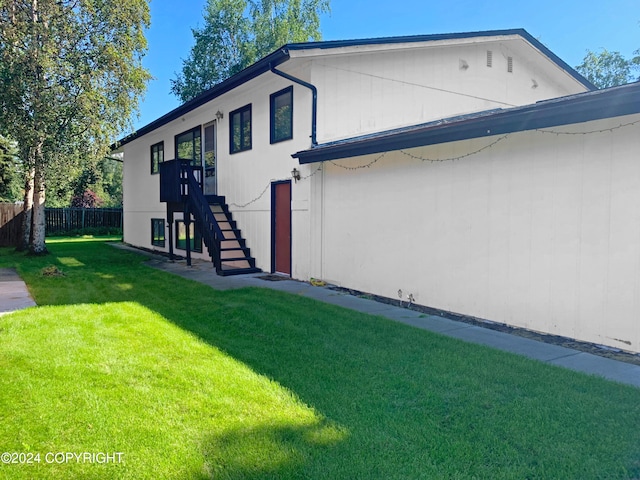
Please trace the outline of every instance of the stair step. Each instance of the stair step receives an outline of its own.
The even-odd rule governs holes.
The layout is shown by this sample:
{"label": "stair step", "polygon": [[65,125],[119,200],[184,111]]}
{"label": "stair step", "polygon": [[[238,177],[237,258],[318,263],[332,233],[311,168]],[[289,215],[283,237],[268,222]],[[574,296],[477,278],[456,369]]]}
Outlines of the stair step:
{"label": "stair step", "polygon": [[211,205],[218,204],[225,204],[226,200],[225,196],[215,195],[205,195],[205,198],[207,202]]}
{"label": "stair step", "polygon": [[255,260],[252,257],[244,255],[240,256],[238,256],[225,258],[221,258],[221,262],[224,263],[246,261],[250,263]]}
{"label": "stair step", "polygon": [[228,276],[245,274],[258,273],[262,272],[262,270],[256,267],[252,267],[250,268],[237,268],[223,269],[219,274],[222,276]]}
{"label": "stair step", "polygon": [[242,258],[242,259],[247,258],[251,258],[250,254],[243,249],[238,249],[236,250],[229,250],[221,251],[220,254],[221,256],[221,260],[226,260]]}
{"label": "stair step", "polygon": [[230,230],[239,231],[236,226],[234,221],[229,221],[226,220],[222,221],[218,221],[218,225],[221,230],[224,231]]}
{"label": "stair step", "polygon": [[244,239],[224,239],[220,241],[221,246],[221,250],[228,249],[230,249],[245,248],[245,244]]}

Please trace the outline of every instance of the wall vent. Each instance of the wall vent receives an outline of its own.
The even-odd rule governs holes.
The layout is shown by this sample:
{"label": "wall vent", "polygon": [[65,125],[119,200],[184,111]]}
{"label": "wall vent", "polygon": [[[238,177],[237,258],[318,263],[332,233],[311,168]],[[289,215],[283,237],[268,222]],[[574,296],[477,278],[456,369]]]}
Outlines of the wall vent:
{"label": "wall vent", "polygon": [[487,64],[487,67],[492,67],[492,52],[491,50],[487,50],[486,60]]}
{"label": "wall vent", "polygon": [[513,57],[509,56],[507,58],[507,71],[510,73],[514,72],[513,71]]}

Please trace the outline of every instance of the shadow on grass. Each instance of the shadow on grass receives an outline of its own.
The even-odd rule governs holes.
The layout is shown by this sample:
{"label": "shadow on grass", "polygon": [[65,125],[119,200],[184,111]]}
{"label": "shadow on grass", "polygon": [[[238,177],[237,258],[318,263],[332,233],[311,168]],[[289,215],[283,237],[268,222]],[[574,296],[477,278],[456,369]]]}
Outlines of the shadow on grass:
{"label": "shadow on grass", "polygon": [[[346,433],[332,425],[326,424],[305,426],[277,425],[266,425],[237,429],[213,436],[205,440],[206,449],[204,470],[213,478],[242,479],[266,479],[299,478],[304,471],[308,472],[315,456],[320,456],[344,440]],[[301,449],[299,445],[308,445],[307,449]],[[304,476],[309,477],[308,473]]]}
{"label": "shadow on grass", "polygon": [[[319,426],[259,425],[212,436],[204,440],[208,463],[206,474],[218,478],[282,478],[302,476],[309,478],[525,478],[631,478],[640,474],[636,459],[640,458],[640,394],[637,390],[577,374],[479,346],[470,345],[381,319],[318,303],[310,299],[262,289],[248,289],[222,292],[143,266],[144,257],[100,244],[60,241],[50,246],[52,253],[47,259],[21,258],[18,268],[29,284],[38,303],[54,305],[132,301],[142,305],[283,386],[337,426],[332,442],[315,442]],[[62,278],[43,278],[39,271],[50,263],[56,265],[66,274]],[[247,438],[256,440],[247,450]]]}

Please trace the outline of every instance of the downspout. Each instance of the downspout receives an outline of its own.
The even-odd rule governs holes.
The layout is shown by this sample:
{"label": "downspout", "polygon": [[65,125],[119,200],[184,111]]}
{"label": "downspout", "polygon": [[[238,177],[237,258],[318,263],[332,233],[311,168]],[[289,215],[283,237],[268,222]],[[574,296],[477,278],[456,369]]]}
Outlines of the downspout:
{"label": "downspout", "polygon": [[305,87],[310,89],[312,93],[312,111],[311,138],[312,146],[317,146],[316,130],[317,132],[317,90],[315,86],[305,81],[295,77],[282,71],[278,70],[270,63],[269,65],[271,72],[282,77],[299,84]]}

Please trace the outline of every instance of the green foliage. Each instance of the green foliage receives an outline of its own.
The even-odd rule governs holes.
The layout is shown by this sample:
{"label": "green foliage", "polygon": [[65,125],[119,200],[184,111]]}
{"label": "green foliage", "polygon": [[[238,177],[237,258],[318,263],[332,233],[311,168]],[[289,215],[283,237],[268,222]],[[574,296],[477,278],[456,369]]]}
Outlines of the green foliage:
{"label": "green foliage", "polygon": [[288,43],[320,40],[320,14],[329,11],[329,0],[209,0],[204,13],[205,26],[192,30],[195,42],[187,59],[183,61],[182,71],[172,81],[171,91],[184,103],[224,80],[280,47]]}
{"label": "green foliage", "polygon": [[22,176],[19,162],[16,156],[17,152],[17,145],[13,142],[0,134],[0,202],[14,202],[21,199],[22,194],[21,183]]}
{"label": "green foliage", "polygon": [[34,207],[32,240],[36,249],[44,249],[44,229],[42,222],[45,187],[50,181],[81,170],[86,160],[102,158],[109,150],[109,146],[123,130],[131,125],[130,119],[151,75],[142,67],[141,59],[147,47],[143,29],[150,24],[148,0],[0,0],[0,131],[5,132],[18,143],[20,158],[29,177],[34,183],[32,194]]}
{"label": "green foliage", "polygon": [[626,59],[618,52],[610,52],[603,48],[599,53],[588,51],[581,64],[575,68],[592,83],[599,88],[606,88],[625,84],[633,81],[637,79],[633,72],[640,68],[640,49],[633,53],[637,56],[631,59]]}
{"label": "green foliage", "polygon": [[56,237],[75,237],[98,236],[118,236],[120,241],[123,233],[122,228],[112,227],[88,227],[83,229],[73,229],[68,231],[60,232],[55,232],[47,235],[47,238]]}
{"label": "green foliage", "polygon": [[[124,452],[125,463],[105,465],[74,463],[0,466],[0,474],[12,479],[86,478],[117,479],[209,478],[222,479],[543,479],[640,478],[640,390],[520,357],[294,295],[256,288],[222,291],[144,266],[145,257],[116,249],[92,239],[52,239],[48,258],[19,255],[9,249],[0,249],[0,267],[17,267],[39,307],[0,317],[0,413],[4,451]],[[42,276],[42,269],[54,265],[64,276]]]}
{"label": "green foliage", "polygon": [[81,196],[88,190],[93,191],[102,202],[101,207],[122,207],[122,162],[106,157],[100,159],[90,158],[82,160],[65,159],[65,170],[56,169],[50,172],[48,179],[48,190],[47,207],[71,207],[74,197]]}

